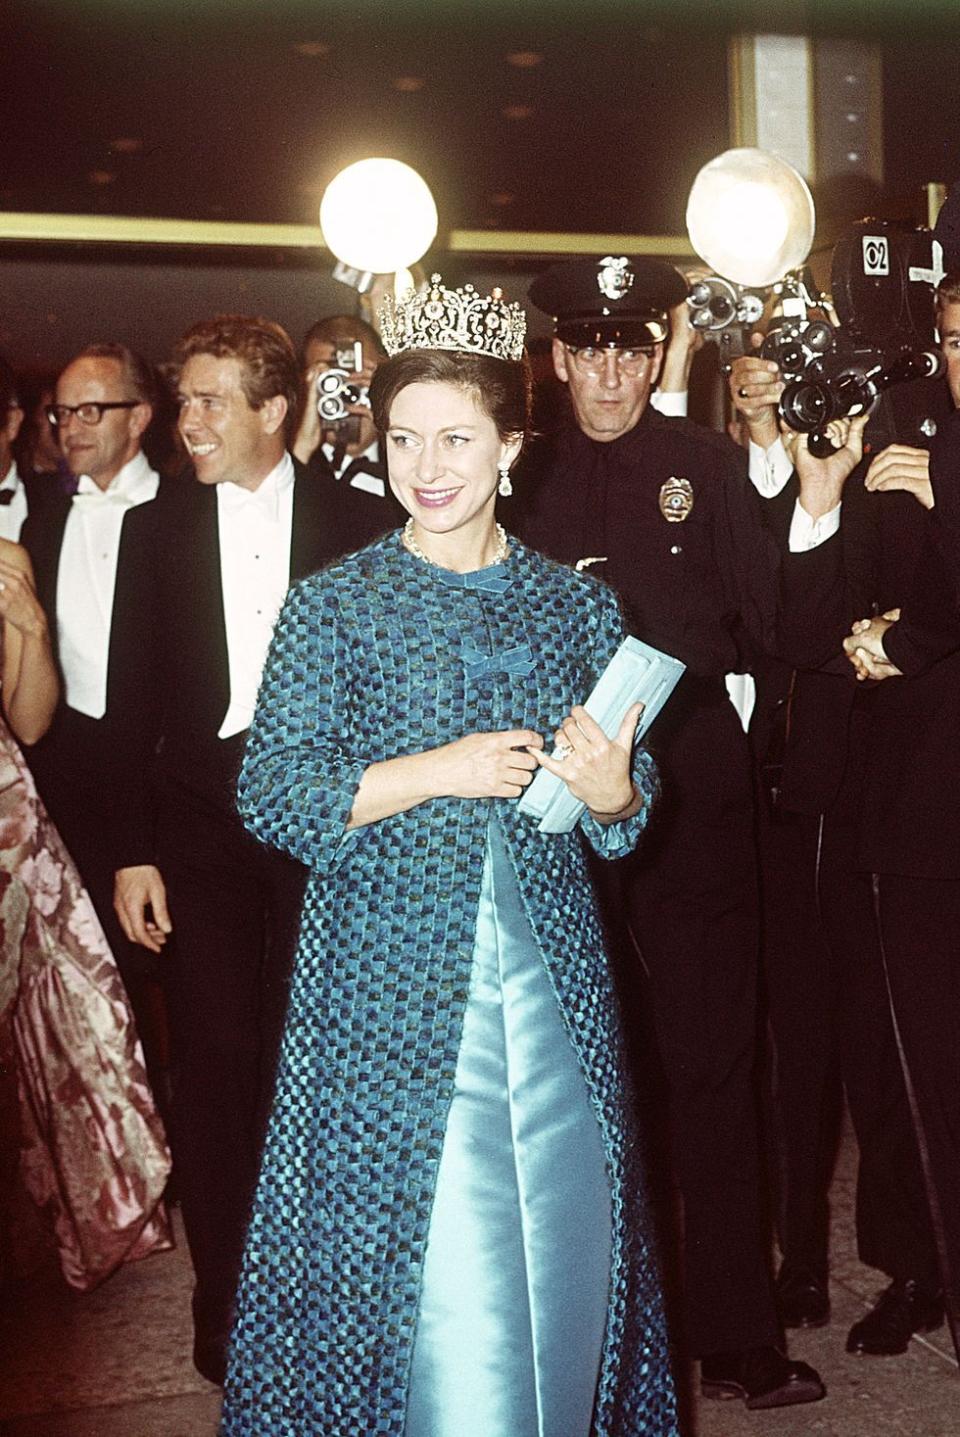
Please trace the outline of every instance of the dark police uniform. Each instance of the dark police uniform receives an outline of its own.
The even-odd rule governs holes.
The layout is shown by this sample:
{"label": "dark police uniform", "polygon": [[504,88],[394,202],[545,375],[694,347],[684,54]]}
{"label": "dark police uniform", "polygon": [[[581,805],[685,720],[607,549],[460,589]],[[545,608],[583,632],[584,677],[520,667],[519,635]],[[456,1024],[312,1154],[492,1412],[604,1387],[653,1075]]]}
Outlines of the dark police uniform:
{"label": "dark police uniform", "polygon": [[[751,773],[745,736],[725,690],[724,674],[749,668],[758,653],[779,649],[800,660],[783,617],[800,589],[817,605],[835,594],[833,545],[786,557],[762,521],[762,502],[748,481],[745,456],[727,440],[684,420],[666,419],[648,407],[634,427],[609,442],[595,442],[570,421],[532,456],[523,535],[533,546],[566,563],[599,559],[589,570],[608,581],[622,598],[631,632],[682,660],[688,670],[647,740],[660,768],[663,793],[641,852],[620,866],[623,908],[647,973],[657,1041],[670,1094],[674,1164],[684,1201],[685,1309],[689,1352],[701,1356],[775,1344],[780,1336],[767,1265],[762,1219],[753,1074],[756,1052],[756,998],[759,915]],[[597,312],[597,264],[584,260],[549,270],[531,288],[532,301],[558,317],[558,336],[570,343],[590,343],[590,304]],[[638,275],[621,306],[625,319],[665,308],[661,265],[633,261]],[[623,323],[614,339],[600,322],[595,342],[628,345],[653,339]],[[618,306],[604,299],[603,315]]]}

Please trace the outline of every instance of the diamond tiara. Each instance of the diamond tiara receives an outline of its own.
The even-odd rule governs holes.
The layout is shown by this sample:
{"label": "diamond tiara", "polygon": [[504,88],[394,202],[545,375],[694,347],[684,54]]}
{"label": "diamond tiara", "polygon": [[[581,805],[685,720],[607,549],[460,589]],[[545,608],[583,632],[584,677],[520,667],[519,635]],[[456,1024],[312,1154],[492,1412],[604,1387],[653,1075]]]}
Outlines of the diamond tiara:
{"label": "diamond tiara", "polygon": [[387,296],[379,311],[381,335],[388,357],[413,349],[438,349],[485,355],[508,361],[518,361],[522,358],[526,328],[525,312],[519,303],[506,303],[498,286],[489,296],[481,296],[471,283],[456,291],[445,288],[438,274],[433,274],[428,288],[420,292],[412,291],[396,301]]}

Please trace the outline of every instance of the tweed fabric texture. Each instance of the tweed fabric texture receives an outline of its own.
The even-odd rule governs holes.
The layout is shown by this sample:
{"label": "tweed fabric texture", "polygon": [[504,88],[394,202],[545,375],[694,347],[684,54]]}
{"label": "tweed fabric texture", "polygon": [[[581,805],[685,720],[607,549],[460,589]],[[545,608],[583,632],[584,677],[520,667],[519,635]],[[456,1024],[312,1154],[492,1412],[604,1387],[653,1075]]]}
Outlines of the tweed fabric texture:
{"label": "tweed fabric texture", "polygon": [[[515,544],[506,563],[462,580],[411,556],[396,533],[294,587],[278,622],[240,780],[240,810],[253,833],[311,868],[271,1123],[244,1258],[221,1430],[225,1437],[401,1437],[424,1253],[470,981],[487,825],[499,821],[526,910],[601,1126],[611,1184],[613,1236],[609,1311],[595,1417],[595,1437],[672,1437],[676,1430],[660,1295],[637,1136],[632,1129],[611,983],[580,834],[545,835],[508,800],[436,799],[361,829],[345,830],[360,776],[370,763],[442,745],[471,732],[531,728],[549,738],[574,703],[584,700],[623,636],[616,598],[602,585]],[[638,749],[634,773],[648,803],[635,819],[605,827],[586,815],[580,830],[600,853],[617,857],[636,843],[656,787],[651,760]]]}

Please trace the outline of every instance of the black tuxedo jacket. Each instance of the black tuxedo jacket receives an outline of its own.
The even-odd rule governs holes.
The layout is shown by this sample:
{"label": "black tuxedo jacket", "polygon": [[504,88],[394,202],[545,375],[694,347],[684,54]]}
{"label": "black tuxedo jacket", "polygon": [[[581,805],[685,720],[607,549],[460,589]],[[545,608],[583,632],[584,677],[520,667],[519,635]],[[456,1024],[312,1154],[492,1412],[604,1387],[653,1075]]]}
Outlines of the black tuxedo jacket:
{"label": "black tuxedo jacket", "polygon": [[[950,610],[950,582],[942,561],[938,561],[936,509],[930,515],[909,493],[869,493],[862,486],[863,468],[846,482],[840,537],[845,585],[834,619],[824,626],[818,616],[809,621],[833,656],[819,672],[797,672],[791,683],[779,802],[787,810],[816,814],[830,807],[850,762],[863,771],[858,829],[858,863],[866,871],[940,880],[960,877],[960,679],[959,636],[938,649],[935,642]],[[898,606],[916,617],[932,644],[925,664],[901,664],[916,676],[876,684],[857,684],[841,646],[853,620]],[[901,660],[892,640],[887,646],[895,663]],[[852,752],[856,744],[868,746],[867,754]]]}
{"label": "black tuxedo jacket", "polygon": [[307,471],[323,489],[327,504],[333,510],[344,552],[352,552],[363,547],[403,524],[408,517],[389,487],[386,464],[381,455],[382,446],[378,446],[378,461],[354,460],[353,465],[382,479],[384,486],[383,497],[350,483],[351,465],[337,479],[321,448],[317,449],[307,465]]}
{"label": "black tuxedo jacket", "polygon": [[[147,772],[151,756],[151,725],[157,702],[156,676],[151,649],[152,561],[156,543],[159,498],[129,509],[122,520],[108,658],[106,713],[97,721],[68,708],[62,696],[48,734],[26,754],[39,788],[56,821],[66,822],[63,805],[83,807],[102,816],[104,848],[139,854],[132,862],[146,861],[152,845]],[[57,586],[64,533],[72,502],[72,497],[48,490],[40,502],[32,504],[21,537],[33,561],[39,597],[48,616],[55,655],[57,650]]]}
{"label": "black tuxedo jacket", "polygon": [[[152,641],[159,699],[146,743],[157,752],[153,775],[168,795],[182,789],[224,815],[233,816],[235,782],[245,738],[242,733],[224,741],[217,736],[229,703],[229,665],[222,591],[216,494],[214,486],[203,485],[190,475],[177,486],[170,486],[157,502],[156,546],[153,558]],[[340,556],[349,546],[327,488],[296,462],[290,566],[291,583]]]}

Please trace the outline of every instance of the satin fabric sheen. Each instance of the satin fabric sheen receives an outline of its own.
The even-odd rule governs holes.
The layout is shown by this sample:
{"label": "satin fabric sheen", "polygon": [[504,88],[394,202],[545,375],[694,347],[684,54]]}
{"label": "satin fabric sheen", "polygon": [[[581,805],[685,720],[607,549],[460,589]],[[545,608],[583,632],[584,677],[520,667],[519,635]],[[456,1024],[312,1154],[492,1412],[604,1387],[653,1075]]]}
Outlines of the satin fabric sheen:
{"label": "satin fabric sheen", "polygon": [[611,1246],[611,1208],[600,1131],[544,965],[522,908],[516,881],[496,821],[489,828],[470,991],[425,1256],[422,1294],[411,1368],[405,1437],[589,1437],[607,1309]]}
{"label": "satin fabric sheen", "polygon": [[[53,1227],[63,1276],[73,1289],[89,1292],[122,1265],[173,1246],[162,1196],[170,1170],[170,1156],[147,1080],[142,1053],[119,972],[90,899],[72,861],[37,794],[33,779],[11,734],[0,719],[0,1119],[5,1108],[13,1121],[21,1182]],[[7,1194],[7,1175],[0,1171],[0,1205]]]}

